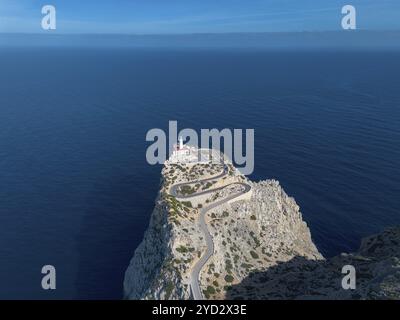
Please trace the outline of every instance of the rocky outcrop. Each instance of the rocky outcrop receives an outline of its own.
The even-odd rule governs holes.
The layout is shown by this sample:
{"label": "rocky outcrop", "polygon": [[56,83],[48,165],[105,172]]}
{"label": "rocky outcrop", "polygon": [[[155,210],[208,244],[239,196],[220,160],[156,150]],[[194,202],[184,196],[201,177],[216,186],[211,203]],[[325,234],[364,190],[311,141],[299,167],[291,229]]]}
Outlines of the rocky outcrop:
{"label": "rocky outcrop", "polygon": [[218,188],[218,191],[194,198],[190,201],[179,201],[169,193],[172,185],[187,181],[206,179],[220,174],[224,167],[215,165],[171,165],[164,166],[162,174],[162,184],[150,222],[142,242],[136,250],[133,258],[126,272],[124,287],[125,297],[131,299],[190,299],[190,270],[205,250],[204,236],[198,227],[199,209],[239,191],[241,187],[233,183],[246,181],[252,188],[251,196],[238,201],[227,202],[209,211],[206,218],[215,246],[214,254],[204,267],[200,275],[200,283],[206,298],[224,298],[228,288],[246,278],[251,271],[269,267],[279,260],[287,260],[297,255],[301,255],[311,259],[322,259],[312,242],[309,230],[303,221],[298,207],[293,199],[288,197],[276,181],[253,183],[237,173],[232,166],[229,173],[222,178],[204,183],[194,183],[192,187],[186,187],[183,191],[189,194]]}
{"label": "rocky outcrop", "polygon": [[[204,299],[324,299],[399,298],[400,268],[399,251],[400,229],[391,229],[382,234],[364,240],[359,251],[352,254],[344,254],[326,261],[320,254],[312,241],[310,231],[303,219],[296,201],[287,195],[276,180],[252,182],[239,174],[230,164],[228,173],[221,178],[222,166],[208,164],[186,165],[166,164],[163,169],[161,187],[148,229],[142,242],[136,250],[126,273],[124,283],[124,294],[127,299],[191,299],[190,278],[192,268],[206,250],[206,242],[198,224],[199,210],[244,189],[238,182],[252,186],[250,192],[207,211],[205,219],[214,244],[214,253],[201,270],[199,280]],[[353,265],[357,275],[357,290],[344,290],[340,284],[344,276],[341,272],[344,265]],[[188,199],[182,202],[170,194],[171,186],[188,181],[196,181],[181,188]],[[216,180],[209,179],[218,176]]]}
{"label": "rocky outcrop", "polygon": [[[355,253],[344,254],[325,260],[312,260],[301,257],[296,257],[286,262],[281,262],[266,270],[255,272],[250,275],[239,284],[230,288],[226,296],[230,299],[250,298],[255,299],[379,299],[400,299],[400,227],[396,227],[387,230],[380,234],[363,239],[360,249]],[[351,266],[354,271],[355,288],[345,290],[341,283],[350,275],[344,266]]]}
{"label": "rocky outcrop", "polygon": [[168,299],[172,298],[189,299],[189,292],[187,286],[182,283],[182,275],[173,267],[174,257],[173,249],[178,232],[174,224],[168,221],[168,212],[162,200],[157,200],[156,206],[152,214],[149,226],[146,232],[143,240],[135,252],[135,254],[126,272],[124,283],[124,293],[126,298],[135,299]]}

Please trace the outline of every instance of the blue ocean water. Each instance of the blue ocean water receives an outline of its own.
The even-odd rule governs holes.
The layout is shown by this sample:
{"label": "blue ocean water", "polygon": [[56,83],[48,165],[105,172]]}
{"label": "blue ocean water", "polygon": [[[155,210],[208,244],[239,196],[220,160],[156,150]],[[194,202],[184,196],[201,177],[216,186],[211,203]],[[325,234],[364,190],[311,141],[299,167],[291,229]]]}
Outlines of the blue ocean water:
{"label": "blue ocean water", "polygon": [[[169,120],[177,120],[179,128],[255,128],[255,170],[250,178],[255,180],[274,178],[279,180],[288,194],[295,197],[312,232],[313,239],[322,253],[329,256],[358,248],[361,237],[400,223],[400,95],[399,91],[400,53],[395,51],[315,51],[212,50],[156,49],[2,48],[0,52],[0,298],[77,298],[86,299],[121,298],[124,271],[147,226],[159,185],[161,166],[148,166],[145,160],[146,132],[153,127],[167,129]],[[57,270],[57,288],[54,292],[41,290],[41,267],[51,263]]]}

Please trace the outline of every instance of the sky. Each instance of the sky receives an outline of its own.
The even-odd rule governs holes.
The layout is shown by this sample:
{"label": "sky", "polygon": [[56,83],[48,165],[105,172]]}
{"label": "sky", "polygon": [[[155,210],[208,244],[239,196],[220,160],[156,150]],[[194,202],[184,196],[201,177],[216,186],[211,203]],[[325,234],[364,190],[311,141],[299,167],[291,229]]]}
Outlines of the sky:
{"label": "sky", "polygon": [[364,30],[400,30],[400,0],[350,0],[346,1],[334,0],[47,0],[43,1],[35,0],[0,0],[0,33],[37,33],[50,32],[42,30],[41,25],[42,14],[40,9],[45,5],[52,5],[56,6],[57,29],[51,32],[66,34],[70,33],[153,34],[219,33],[244,32],[289,32],[341,30],[342,7],[348,4],[353,5],[357,11],[357,29]]}

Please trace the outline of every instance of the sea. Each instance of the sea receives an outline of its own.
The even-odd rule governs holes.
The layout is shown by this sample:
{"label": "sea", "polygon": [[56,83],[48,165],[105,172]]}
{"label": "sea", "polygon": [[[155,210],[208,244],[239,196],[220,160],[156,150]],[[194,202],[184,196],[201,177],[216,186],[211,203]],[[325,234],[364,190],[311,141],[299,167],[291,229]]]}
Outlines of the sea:
{"label": "sea", "polygon": [[[334,49],[287,50],[216,48],[179,48],[39,47],[21,46],[0,49],[0,299],[122,299],[124,273],[147,228],[160,183],[161,165],[149,165],[146,160],[146,150],[151,143],[145,140],[148,130],[159,128],[168,132],[169,121],[177,121],[179,129],[254,129],[254,172],[248,177],[253,180],[276,179],[298,204],[316,245],[325,257],[358,249],[361,238],[400,223],[400,50]],[[56,290],[42,290],[43,265],[53,265],[56,269]]]}

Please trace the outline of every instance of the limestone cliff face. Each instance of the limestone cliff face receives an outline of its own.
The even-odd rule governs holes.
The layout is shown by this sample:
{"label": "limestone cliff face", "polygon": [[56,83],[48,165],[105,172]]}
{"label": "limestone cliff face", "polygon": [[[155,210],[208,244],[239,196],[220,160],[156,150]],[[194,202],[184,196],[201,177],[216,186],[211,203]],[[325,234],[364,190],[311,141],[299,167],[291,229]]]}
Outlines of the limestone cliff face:
{"label": "limestone cliff face", "polygon": [[[383,234],[366,239],[358,252],[324,260],[312,241],[310,231],[303,219],[295,200],[287,195],[276,180],[268,180],[255,183],[242,176],[230,165],[227,174],[221,178],[222,165],[180,165],[166,164],[162,172],[162,183],[149,226],[142,242],[136,250],[125,275],[124,286],[124,296],[128,299],[191,299],[190,280],[193,267],[206,250],[204,234],[199,227],[200,208],[205,208],[236,193],[240,193],[242,187],[238,182],[251,186],[251,193],[225,202],[205,212],[205,220],[214,244],[213,254],[202,268],[199,276],[201,289],[205,299],[316,299],[387,298],[399,298],[400,269],[400,229],[393,229]],[[359,273],[357,290],[343,290],[341,286],[342,268],[346,264],[353,264]],[[180,201],[171,194],[171,185],[188,181],[197,181],[184,187],[180,190],[187,198]]]}
{"label": "limestone cliff face", "polygon": [[167,255],[172,237],[172,233],[168,224],[166,223],[167,217],[162,211],[162,207],[157,204],[151,217],[150,223],[143,240],[135,252],[135,257],[131,262],[125,275],[124,290],[126,296],[135,299],[143,298],[147,295],[153,294],[156,297],[155,291],[159,291],[160,295],[164,288],[156,288],[157,284],[154,285],[154,280],[161,271],[163,263]]}
{"label": "limestone cliff face", "polygon": [[224,168],[216,166],[191,165],[166,165],[162,172],[162,185],[149,225],[142,242],[137,249],[126,272],[124,283],[124,296],[129,299],[187,299],[191,298],[189,283],[191,269],[206,249],[204,235],[198,227],[199,209],[224,198],[237,191],[237,186],[232,183],[246,181],[252,188],[252,194],[245,199],[227,202],[207,212],[206,221],[214,242],[214,254],[203,268],[200,277],[200,284],[206,298],[224,298],[228,289],[246,278],[252,271],[265,269],[279,261],[284,261],[298,255],[313,259],[323,259],[311,240],[310,231],[302,218],[299,208],[293,199],[288,197],[276,181],[271,180],[258,183],[253,183],[233,170],[225,177],[209,181],[203,185],[198,183],[193,185],[197,192],[227,186],[217,191],[181,202],[169,194],[170,187],[177,183],[208,178],[218,175]]}
{"label": "limestone cliff face", "polygon": [[135,252],[135,254],[125,274],[124,289],[125,297],[131,299],[169,299],[173,298],[180,299],[189,299],[189,294],[188,287],[183,283],[181,274],[173,266],[174,254],[173,250],[177,236],[179,232],[174,224],[168,221],[168,211],[162,200],[158,199],[151,217],[150,223],[143,240]]}
{"label": "limestone cliff face", "polygon": [[[252,186],[252,195],[250,199],[222,205],[210,211],[208,215],[209,228],[214,240],[215,248],[214,253],[201,276],[201,281],[205,288],[208,288],[217,282],[224,290],[215,294],[208,294],[210,298],[224,299],[231,288],[240,283],[252,273],[258,270],[265,270],[283,261],[287,261],[297,256],[312,260],[319,260],[323,259],[312,241],[310,231],[303,219],[296,202],[285,193],[277,181],[268,180],[257,183],[246,181]],[[215,274],[220,276],[215,280]],[[208,290],[213,293],[213,288]]]}

